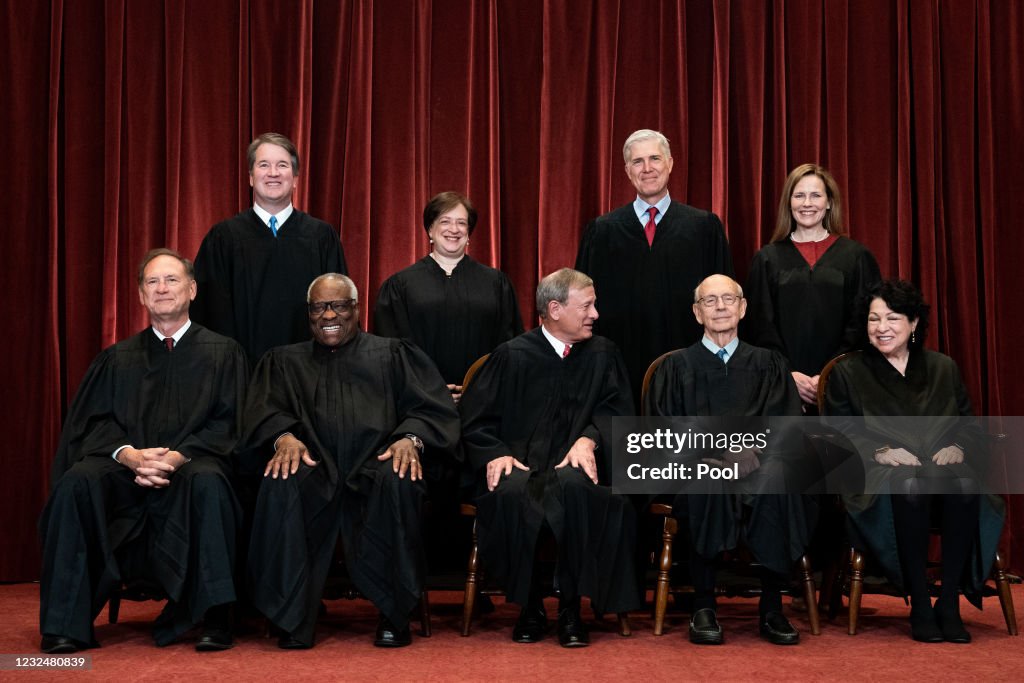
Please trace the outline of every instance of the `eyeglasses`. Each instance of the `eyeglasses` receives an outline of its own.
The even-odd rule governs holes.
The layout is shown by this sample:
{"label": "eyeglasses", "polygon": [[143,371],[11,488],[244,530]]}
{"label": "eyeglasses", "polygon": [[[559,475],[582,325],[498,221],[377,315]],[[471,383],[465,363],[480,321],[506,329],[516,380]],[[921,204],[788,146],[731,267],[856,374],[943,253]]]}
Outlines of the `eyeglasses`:
{"label": "eyeglasses", "polygon": [[337,314],[340,315],[351,313],[358,302],[354,299],[343,299],[339,300],[315,302],[308,303],[308,310],[310,315],[315,316],[322,316],[329,308]]}
{"label": "eyeglasses", "polygon": [[698,300],[705,308],[715,308],[720,301],[726,306],[731,306],[735,304],[743,297],[733,294],[726,294],[722,295],[711,295],[703,297]]}

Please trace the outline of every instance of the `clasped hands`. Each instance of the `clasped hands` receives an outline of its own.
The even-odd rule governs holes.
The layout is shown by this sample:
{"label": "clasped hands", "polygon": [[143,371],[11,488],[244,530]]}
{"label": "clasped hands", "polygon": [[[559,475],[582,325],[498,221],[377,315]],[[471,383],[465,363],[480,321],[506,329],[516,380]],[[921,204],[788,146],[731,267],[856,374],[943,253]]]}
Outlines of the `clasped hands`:
{"label": "clasped hands", "polygon": [[756,447],[744,449],[738,452],[734,452],[727,450],[723,453],[721,458],[704,457],[701,460],[706,463],[720,467],[730,467],[734,464],[738,464],[738,477],[743,478],[750,474],[760,467],[759,456],[762,450]]}
{"label": "clasped hands", "polygon": [[[297,472],[301,462],[310,467],[315,467],[320,463],[313,459],[305,445],[291,434],[285,434],[277,440],[275,453],[266,466],[264,476],[286,479]],[[390,447],[376,458],[380,461],[392,460],[393,470],[400,478],[404,478],[407,472],[412,482],[424,478],[418,452],[410,438],[402,438],[393,443]]]}
{"label": "clasped hands", "polygon": [[150,488],[162,488],[170,485],[170,476],[190,460],[180,452],[164,447],[158,447],[138,449],[129,446],[121,450],[118,454],[118,462],[126,466],[136,475],[134,481],[139,486]]}
{"label": "clasped hands", "polygon": [[[555,470],[568,466],[582,470],[594,484],[598,484],[598,479],[595,454],[596,442],[588,437],[579,437],[559,464],[555,466]],[[494,491],[497,487],[503,474],[507,476],[511,473],[513,468],[529,471],[528,467],[512,455],[495,458],[487,463],[486,476],[488,491]]]}
{"label": "clasped hands", "polygon": [[[918,457],[903,448],[890,448],[875,453],[875,461],[883,465],[898,466],[902,465],[911,466],[921,466],[921,462]],[[932,455],[931,461],[940,466],[963,463],[964,458],[964,452],[959,446],[951,445],[943,448]]]}

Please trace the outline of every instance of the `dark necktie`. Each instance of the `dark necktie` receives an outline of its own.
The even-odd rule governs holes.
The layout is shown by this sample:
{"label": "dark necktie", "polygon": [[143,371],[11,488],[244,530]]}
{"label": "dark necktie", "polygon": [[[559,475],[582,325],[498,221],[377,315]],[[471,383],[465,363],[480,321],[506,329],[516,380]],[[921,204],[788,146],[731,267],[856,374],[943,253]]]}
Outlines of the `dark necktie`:
{"label": "dark necktie", "polygon": [[649,246],[652,246],[656,227],[655,217],[658,212],[657,207],[652,206],[648,209],[649,219],[644,227],[644,232],[648,242]]}
{"label": "dark necktie", "polygon": [[275,216],[271,216],[269,222],[269,226],[272,231],[273,235],[276,237],[278,233],[277,226],[278,220]]}
{"label": "dark necktie", "polygon": [[721,348],[716,354],[720,359],[724,364],[728,355],[728,353],[725,348]]}
{"label": "dark necktie", "polygon": [[566,358],[569,354],[571,349],[571,345],[567,344],[566,344],[563,349],[562,358]]}
{"label": "dark necktie", "polygon": [[174,341],[173,337],[165,337],[163,340],[166,346],[168,351],[173,351],[174,347]]}

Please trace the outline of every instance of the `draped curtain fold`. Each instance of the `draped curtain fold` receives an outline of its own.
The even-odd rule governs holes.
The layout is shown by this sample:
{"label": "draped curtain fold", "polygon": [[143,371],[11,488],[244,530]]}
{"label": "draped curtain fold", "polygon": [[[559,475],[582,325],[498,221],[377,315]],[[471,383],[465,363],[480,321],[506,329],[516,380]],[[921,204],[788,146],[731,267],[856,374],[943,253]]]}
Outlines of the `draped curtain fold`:
{"label": "draped curtain fold", "polygon": [[[45,498],[62,415],[87,366],[100,349],[146,325],[134,286],[136,264],[147,249],[167,244],[193,257],[208,227],[251,202],[244,153],[252,136],[273,129],[295,139],[303,156],[295,204],[338,227],[368,323],[379,283],[427,252],[421,209],[432,194],[449,188],[467,192],[481,212],[469,249],[474,257],[510,273],[528,319],[538,276],[571,263],[585,222],[634,197],[621,163],[621,142],[636,127],[659,128],[673,143],[672,197],[717,212],[725,222],[739,275],[773,230],[780,187],[790,167],[812,160],[829,167],[842,185],[850,232],[874,251],[885,275],[909,278],[921,285],[934,311],[932,345],[957,359],[978,413],[1024,415],[1024,363],[1016,349],[1024,324],[1016,312],[1024,250],[1014,230],[1024,172],[1016,157],[1024,142],[1024,11],[1020,3],[979,0],[312,0],[283,1],[2,0],[0,83],[6,99],[0,118],[13,152],[6,174],[13,200],[0,241],[6,267],[0,270],[0,313],[8,328],[0,369],[9,386],[0,396],[8,447],[0,454],[5,548],[27,550],[0,555],[0,581],[32,579],[39,573],[35,522]],[[1024,506],[1014,500],[1007,535],[1016,567],[1024,567]]]}

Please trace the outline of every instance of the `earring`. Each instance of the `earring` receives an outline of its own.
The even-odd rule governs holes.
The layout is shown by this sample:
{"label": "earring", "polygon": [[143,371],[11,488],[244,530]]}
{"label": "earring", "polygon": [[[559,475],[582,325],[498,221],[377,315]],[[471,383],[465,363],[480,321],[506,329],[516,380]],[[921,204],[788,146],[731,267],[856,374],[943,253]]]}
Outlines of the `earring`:
{"label": "earring", "polygon": [[917,343],[916,342],[915,333],[916,332],[912,331],[910,339],[911,344]]}

